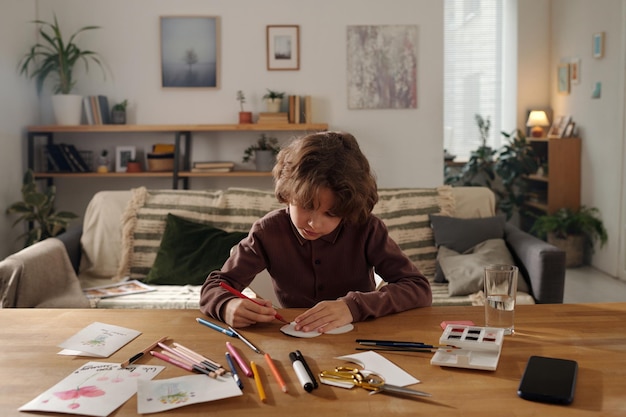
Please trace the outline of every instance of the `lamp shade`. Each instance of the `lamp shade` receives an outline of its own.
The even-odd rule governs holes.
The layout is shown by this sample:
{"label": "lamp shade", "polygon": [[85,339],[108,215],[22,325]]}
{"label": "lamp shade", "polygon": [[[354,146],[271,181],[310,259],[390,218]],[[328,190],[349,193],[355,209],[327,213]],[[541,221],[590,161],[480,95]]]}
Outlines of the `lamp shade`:
{"label": "lamp shade", "polygon": [[550,125],[545,111],[536,110],[530,112],[527,122],[527,126],[532,127],[536,126],[540,126],[544,127]]}

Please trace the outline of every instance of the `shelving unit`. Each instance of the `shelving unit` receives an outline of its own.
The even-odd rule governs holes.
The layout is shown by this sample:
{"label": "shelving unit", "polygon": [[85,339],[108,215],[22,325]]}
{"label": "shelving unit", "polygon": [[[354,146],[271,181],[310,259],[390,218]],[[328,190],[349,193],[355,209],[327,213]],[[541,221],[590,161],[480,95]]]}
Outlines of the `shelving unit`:
{"label": "shelving unit", "polygon": [[191,172],[191,145],[193,132],[238,132],[281,131],[306,132],[323,131],[328,129],[328,125],[324,123],[294,124],[204,124],[182,125],[87,125],[65,126],[52,125],[28,127],[27,162],[30,169],[35,169],[35,139],[44,138],[48,144],[54,143],[54,134],[61,133],[169,133],[174,135],[175,142],[174,165],[173,172],[154,172],[146,171],[138,173],[121,173],[117,172],[101,173],[92,172],[84,173],[34,172],[35,178],[42,179],[47,179],[51,185],[54,178],[124,178],[150,177],[172,178],[174,190],[178,188],[179,182],[183,181],[183,188],[188,188],[189,177],[271,177],[271,172],[245,171],[217,172],[209,172],[205,173]]}
{"label": "shelving unit", "polygon": [[[543,175],[535,174],[526,177],[528,188],[525,204],[526,208],[538,214],[551,214],[561,208],[577,209],[580,205],[581,173],[581,138],[535,138],[529,137],[528,140],[539,159],[545,162],[546,171]],[[526,230],[530,227],[532,219],[524,219],[523,226]]]}

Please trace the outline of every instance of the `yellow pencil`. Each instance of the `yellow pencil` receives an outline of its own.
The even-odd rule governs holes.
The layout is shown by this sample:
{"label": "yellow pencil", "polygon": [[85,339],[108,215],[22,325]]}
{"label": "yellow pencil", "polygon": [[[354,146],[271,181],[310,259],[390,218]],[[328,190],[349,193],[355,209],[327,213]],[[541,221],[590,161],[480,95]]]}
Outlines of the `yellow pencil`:
{"label": "yellow pencil", "polygon": [[258,370],[255,362],[251,360],[250,364],[251,370],[252,368],[253,375],[256,385],[259,397],[262,402],[266,402],[266,396]]}

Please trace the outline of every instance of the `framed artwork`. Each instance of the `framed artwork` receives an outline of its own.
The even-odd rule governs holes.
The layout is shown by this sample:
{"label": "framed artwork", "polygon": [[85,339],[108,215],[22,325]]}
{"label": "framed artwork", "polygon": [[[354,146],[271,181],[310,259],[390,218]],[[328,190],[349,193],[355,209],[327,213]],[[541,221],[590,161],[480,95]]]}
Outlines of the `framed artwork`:
{"label": "framed artwork", "polygon": [[592,53],[594,58],[602,58],[604,54],[604,44],[605,32],[599,32],[593,34],[592,43],[593,47],[593,51]]}
{"label": "framed artwork", "polygon": [[558,65],[557,74],[557,85],[558,93],[563,94],[569,94],[570,90],[570,67],[569,63],[562,63]]}
{"label": "framed artwork", "polygon": [[571,84],[580,84],[580,72],[581,60],[579,59],[574,59],[570,64],[570,80]]}
{"label": "framed artwork", "polygon": [[348,109],[408,109],[417,108],[417,63],[418,25],[381,25],[369,26],[347,26],[347,67]]}
{"label": "framed artwork", "polygon": [[116,172],[126,172],[128,161],[132,160],[136,158],[136,146],[116,146],[116,159],[115,157],[116,164]]}
{"label": "framed artwork", "polygon": [[553,123],[548,133],[548,138],[563,138],[566,128],[571,122],[571,116],[566,116],[562,115],[554,118]]}
{"label": "framed artwork", "polygon": [[573,135],[575,128],[575,122],[570,122],[566,127],[564,131],[563,137],[565,138],[569,138],[574,136]]}
{"label": "framed artwork", "polygon": [[267,66],[267,70],[300,70],[300,64],[299,25],[267,25],[266,30]]}
{"label": "framed artwork", "polygon": [[212,16],[199,17],[193,16],[162,16],[160,20],[161,56],[162,88],[176,87],[219,88],[219,22],[218,17]]}

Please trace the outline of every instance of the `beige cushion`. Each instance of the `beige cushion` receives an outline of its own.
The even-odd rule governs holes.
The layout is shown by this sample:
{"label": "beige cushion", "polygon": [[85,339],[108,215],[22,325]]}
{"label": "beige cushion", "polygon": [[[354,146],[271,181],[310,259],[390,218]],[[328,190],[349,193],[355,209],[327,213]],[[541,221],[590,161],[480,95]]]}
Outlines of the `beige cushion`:
{"label": "beige cushion", "polygon": [[420,270],[423,274],[430,276],[434,275],[437,251],[429,218],[429,214],[438,214],[450,216],[453,210],[454,202],[452,195],[452,187],[444,186],[438,188],[388,189],[379,189],[379,201],[373,210],[374,214],[381,218],[388,228],[390,237],[399,245],[402,250]]}
{"label": "beige cushion", "polygon": [[474,218],[491,217],[496,215],[495,204],[495,195],[489,188],[483,187],[453,187],[452,192],[455,203],[455,207],[452,216],[459,218]]}
{"label": "beige cushion", "polygon": [[180,217],[205,223],[228,232],[238,231],[247,232],[255,221],[270,211],[285,206],[277,202],[273,191],[239,188],[206,191],[196,190],[149,190],[143,187],[132,190],[132,198],[124,214],[122,233],[122,255],[115,279],[122,279],[128,276],[133,279],[144,279],[155,261],[165,227],[167,214],[171,213]]}
{"label": "beige cushion", "polygon": [[101,191],[95,194],[89,203],[85,212],[81,240],[82,253],[79,271],[81,276],[102,277],[112,278],[117,272],[121,257],[120,249],[122,245],[121,233],[122,229],[122,215],[132,196],[131,190],[121,191]]}

